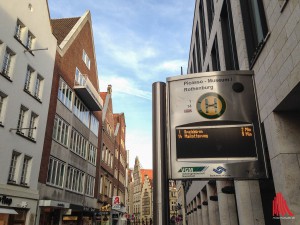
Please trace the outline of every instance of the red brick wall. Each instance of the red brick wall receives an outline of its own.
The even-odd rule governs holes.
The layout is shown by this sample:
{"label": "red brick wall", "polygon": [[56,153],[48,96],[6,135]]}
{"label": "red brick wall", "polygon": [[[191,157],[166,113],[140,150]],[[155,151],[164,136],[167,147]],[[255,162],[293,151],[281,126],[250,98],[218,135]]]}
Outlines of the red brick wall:
{"label": "red brick wall", "polygon": [[[48,166],[51,149],[52,137],[54,120],[56,112],[57,99],[59,80],[61,76],[69,86],[73,89],[75,76],[76,66],[82,74],[88,74],[90,80],[96,89],[98,91],[98,80],[96,70],[96,63],[94,55],[93,43],[92,38],[91,25],[88,20],[84,25],[82,29],[63,56],[60,56],[57,51],[56,55],[52,86],[49,109],[48,114],[47,125],[45,135],[44,145],[39,177],[39,182],[46,184]],[[82,59],[83,49],[85,50],[90,59],[91,62],[90,71],[87,67]],[[100,134],[98,135],[99,141],[101,138],[101,112],[95,112],[94,115],[98,118],[99,122],[99,130]],[[97,163],[100,162],[100,143],[98,149]],[[98,181],[98,177],[96,177],[96,184]]]}

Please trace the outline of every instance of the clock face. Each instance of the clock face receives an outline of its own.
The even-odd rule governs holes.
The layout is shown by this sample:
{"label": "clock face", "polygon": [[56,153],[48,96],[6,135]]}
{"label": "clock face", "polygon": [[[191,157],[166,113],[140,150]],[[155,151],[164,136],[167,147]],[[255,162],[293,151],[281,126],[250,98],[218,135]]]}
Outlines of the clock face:
{"label": "clock face", "polygon": [[197,102],[197,110],[199,114],[205,118],[210,119],[215,119],[220,117],[221,116],[222,116],[226,109],[226,104],[224,98],[220,95],[216,93],[212,92],[208,93],[207,93],[201,96],[200,97]]}

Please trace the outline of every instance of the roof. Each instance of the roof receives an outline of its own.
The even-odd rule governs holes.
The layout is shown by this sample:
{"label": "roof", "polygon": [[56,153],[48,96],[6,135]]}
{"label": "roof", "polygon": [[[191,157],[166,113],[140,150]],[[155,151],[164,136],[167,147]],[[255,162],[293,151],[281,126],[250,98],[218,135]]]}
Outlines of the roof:
{"label": "roof", "polygon": [[80,18],[81,17],[75,17],[73,18],[69,18],[55,19],[51,19],[51,23],[53,35],[55,36],[58,42],[58,45],[62,44],[61,43],[69,33],[75,25]]}
{"label": "roof", "polygon": [[153,170],[151,169],[142,169],[140,170],[142,178],[142,183],[144,183],[145,179],[146,174],[151,181],[153,178]]}
{"label": "roof", "polygon": [[132,182],[133,180],[133,175],[132,177],[133,172],[130,168],[128,171],[128,174],[129,182]]}
{"label": "roof", "polygon": [[106,98],[107,92],[101,92],[99,93],[104,102],[105,102]]}

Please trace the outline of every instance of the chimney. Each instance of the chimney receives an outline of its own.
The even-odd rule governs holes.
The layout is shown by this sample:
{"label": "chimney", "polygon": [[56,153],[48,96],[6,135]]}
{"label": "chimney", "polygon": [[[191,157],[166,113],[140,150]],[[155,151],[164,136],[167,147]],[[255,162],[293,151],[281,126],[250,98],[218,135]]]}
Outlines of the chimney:
{"label": "chimney", "polygon": [[112,93],[112,85],[109,84],[107,88],[107,93],[110,94]]}

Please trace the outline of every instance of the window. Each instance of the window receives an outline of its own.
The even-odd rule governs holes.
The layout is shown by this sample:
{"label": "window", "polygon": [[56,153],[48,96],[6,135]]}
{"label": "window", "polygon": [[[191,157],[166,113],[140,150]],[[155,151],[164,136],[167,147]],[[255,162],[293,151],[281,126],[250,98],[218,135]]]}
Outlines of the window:
{"label": "window", "polygon": [[83,52],[82,58],[84,62],[88,68],[89,70],[90,68],[90,60],[87,54],[86,53],[84,49]]}
{"label": "window", "polygon": [[114,185],[114,189],[113,194],[115,196],[117,196],[117,189]]}
{"label": "window", "polygon": [[103,162],[105,158],[105,144],[102,145],[101,159]]}
{"label": "window", "polygon": [[199,9],[199,15],[200,19],[199,17],[201,24],[200,22],[201,27],[201,31],[202,47],[202,57],[203,59],[206,57],[204,57],[206,53],[207,44],[206,29],[205,20],[204,11],[203,0],[200,0]]}
{"label": "window", "polygon": [[201,72],[202,70],[201,56],[200,43],[200,39],[199,32],[198,23],[197,21],[196,30],[195,36],[196,46],[197,57],[198,67],[198,72]]}
{"label": "window", "polygon": [[23,28],[25,27],[23,23],[19,20],[17,20],[16,28],[15,31],[15,35],[14,35],[16,39],[21,40],[23,32]]}
{"label": "window", "polygon": [[72,104],[72,97],[73,93],[71,88],[61,79],[60,78],[59,85],[58,94],[58,98],[65,106],[71,110]]}
{"label": "window", "polygon": [[91,114],[91,119],[90,130],[97,136],[98,136],[99,124],[99,122],[94,115]]}
{"label": "window", "polygon": [[84,158],[86,158],[87,144],[87,140],[80,134],[75,130],[73,129],[71,134],[71,138],[70,149],[74,152],[80,156]]}
{"label": "window", "polygon": [[29,31],[28,32],[26,46],[27,49],[32,49],[33,44],[33,40],[35,39],[34,35]]}
{"label": "window", "polygon": [[10,72],[11,68],[11,64],[12,58],[15,54],[7,47],[5,52],[2,68],[2,72],[1,70],[2,75],[9,77],[11,77],[11,70]]}
{"label": "window", "polygon": [[208,18],[209,32],[211,32],[212,24],[213,24],[214,14],[214,0],[206,0],[206,4],[207,8]]}
{"label": "window", "polygon": [[116,167],[115,168],[114,172],[114,176],[117,180],[118,176],[118,171]]}
{"label": "window", "polygon": [[25,135],[24,134],[22,131],[22,128],[24,128],[24,122],[26,119],[27,114],[28,110],[28,108],[24,107],[26,106],[21,105],[20,110],[18,122],[17,129],[18,133]]}
{"label": "window", "polygon": [[220,19],[221,23],[222,35],[224,50],[225,58],[226,70],[238,70],[239,68],[237,56],[236,44],[235,37],[234,29],[233,25],[231,9],[230,2],[229,0],[224,1],[224,2],[222,7]]}
{"label": "window", "polygon": [[62,119],[56,115],[54,120],[53,135],[53,139],[62,144],[65,146],[69,145],[68,144],[69,125],[68,123],[67,123]]}
{"label": "window", "polygon": [[112,182],[109,182],[109,186],[108,195],[111,199],[112,196]]}
{"label": "window", "polygon": [[106,148],[105,155],[105,162],[107,165],[108,161],[108,152],[109,152],[108,148]]}
{"label": "window", "polygon": [[74,114],[76,115],[78,119],[82,121],[84,125],[85,124],[88,128],[89,126],[89,111],[88,109],[81,101],[76,95],[75,98],[73,110]]}
{"label": "window", "polygon": [[6,103],[7,95],[0,91],[0,124],[2,124],[4,120],[4,113],[6,105]]}
{"label": "window", "polygon": [[111,136],[113,135],[113,133],[112,129],[109,123],[108,122],[107,120],[106,123],[106,130],[110,137]]}
{"label": "window", "polygon": [[28,65],[27,69],[25,81],[25,85],[24,88],[25,90],[30,92],[30,85],[32,77],[32,75],[34,72],[34,70],[29,66]]}
{"label": "window", "polygon": [[96,165],[96,160],[97,148],[91,144],[89,144],[89,154],[88,158],[89,162],[90,162],[95,165]]}
{"label": "window", "polygon": [[44,78],[40,75],[38,74],[36,79],[34,91],[34,96],[38,99],[40,100],[42,96],[42,87]]}
{"label": "window", "polygon": [[95,182],[95,178],[89,175],[87,175],[86,180],[86,194],[90,196],[94,196],[94,190]]}
{"label": "window", "polygon": [[29,156],[27,156],[25,155],[22,168],[21,179],[21,183],[20,181],[21,185],[23,185],[28,186],[29,180],[30,169],[31,163],[31,159],[33,159]]}
{"label": "window", "polygon": [[268,34],[268,30],[264,10],[263,1],[257,0],[240,0],[243,22],[245,32],[246,44],[250,67],[252,67],[266,40]]}
{"label": "window", "polygon": [[103,194],[103,178],[101,174],[100,178],[99,187],[99,193],[102,194]]}
{"label": "window", "polygon": [[19,153],[15,151],[13,151],[11,161],[10,167],[9,171],[8,182],[16,183],[17,174],[17,170],[19,159],[20,153]]}
{"label": "window", "polygon": [[36,135],[37,124],[38,116],[38,115],[32,112],[31,115],[30,122],[29,126],[28,137],[32,139],[35,139]]}
{"label": "window", "polygon": [[63,187],[64,176],[65,172],[65,163],[52,157],[50,157],[48,169],[47,182],[47,184],[53,185],[59,187]]}
{"label": "window", "polygon": [[76,68],[75,75],[75,80],[77,85],[85,86],[86,82],[86,80],[84,76],[79,70],[80,69]]}
{"label": "window", "polygon": [[108,153],[108,157],[107,164],[110,165],[111,157],[110,150]]}
{"label": "window", "polygon": [[113,168],[113,154],[111,154],[111,160],[110,167]]}
{"label": "window", "polygon": [[66,188],[72,191],[80,193],[83,193],[84,181],[84,172],[81,171],[71,166],[68,166],[67,171],[67,177],[66,184]]}
{"label": "window", "polygon": [[195,47],[194,45],[192,54],[193,60],[193,70],[195,74],[197,71],[196,57],[195,52]]}
{"label": "window", "polygon": [[115,155],[118,160],[119,157],[119,152],[117,148],[115,151]]}
{"label": "window", "polygon": [[121,139],[121,144],[122,148],[126,149],[125,148],[125,143],[123,139]]}
{"label": "window", "polygon": [[220,71],[220,66],[219,55],[218,46],[217,37],[216,35],[212,48],[211,55],[212,59],[212,63],[213,71]]}

